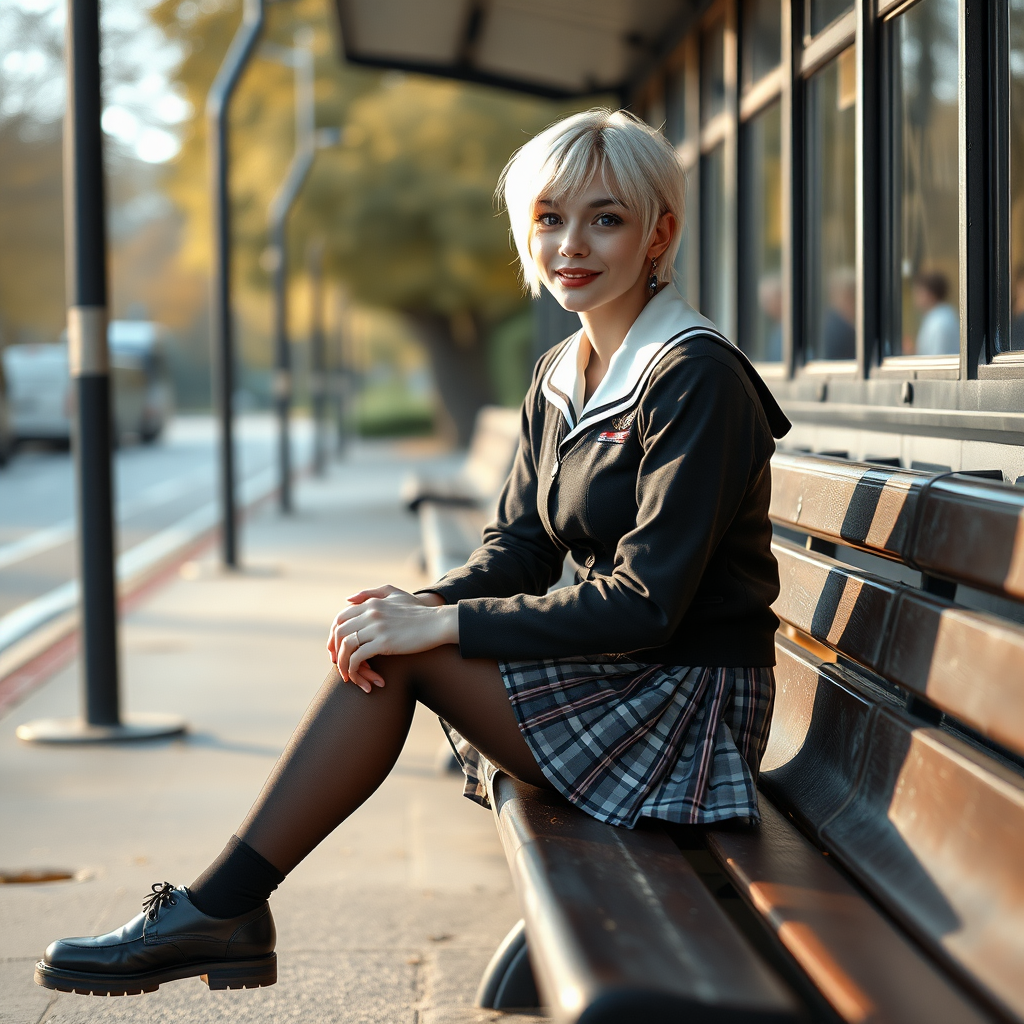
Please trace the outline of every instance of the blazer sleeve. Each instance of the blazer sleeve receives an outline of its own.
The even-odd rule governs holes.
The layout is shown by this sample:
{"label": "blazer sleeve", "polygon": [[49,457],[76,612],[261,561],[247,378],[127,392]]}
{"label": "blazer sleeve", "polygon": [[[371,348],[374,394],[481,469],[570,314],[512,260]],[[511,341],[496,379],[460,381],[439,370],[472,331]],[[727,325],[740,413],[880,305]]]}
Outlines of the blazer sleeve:
{"label": "blazer sleeve", "polygon": [[756,398],[749,394],[731,362],[710,356],[686,358],[652,381],[641,401],[636,421],[643,447],[636,488],[638,509],[635,527],[620,539],[611,571],[542,596],[475,596],[459,601],[460,648],[463,656],[513,659],[602,654],[622,654],[661,646],[673,635],[691,603],[710,558],[741,505],[755,466],[767,458]]}
{"label": "blazer sleeve", "polygon": [[482,543],[463,566],[448,573],[437,583],[424,589],[439,594],[448,604],[483,597],[508,597],[518,594],[542,595],[560,578],[566,551],[553,540],[542,523],[538,510],[537,468],[534,453],[540,450],[544,418],[536,411],[538,371],[521,413],[521,437],[511,473],[499,496],[496,518],[484,530]]}

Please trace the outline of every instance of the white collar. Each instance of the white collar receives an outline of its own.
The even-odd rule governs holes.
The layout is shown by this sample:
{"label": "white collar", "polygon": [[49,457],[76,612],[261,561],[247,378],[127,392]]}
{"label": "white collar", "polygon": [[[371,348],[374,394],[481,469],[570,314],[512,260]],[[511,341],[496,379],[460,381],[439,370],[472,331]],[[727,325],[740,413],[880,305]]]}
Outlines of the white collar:
{"label": "white collar", "polygon": [[646,304],[610,361],[606,375],[581,410],[578,405],[584,392],[580,379],[582,372],[578,367],[583,332],[582,328],[564,342],[542,381],[542,390],[547,399],[561,411],[570,429],[562,443],[584,431],[595,422],[630,408],[635,403],[654,368],[667,353],[694,333],[720,335],[713,323],[689,306],[671,283],[665,287]]}

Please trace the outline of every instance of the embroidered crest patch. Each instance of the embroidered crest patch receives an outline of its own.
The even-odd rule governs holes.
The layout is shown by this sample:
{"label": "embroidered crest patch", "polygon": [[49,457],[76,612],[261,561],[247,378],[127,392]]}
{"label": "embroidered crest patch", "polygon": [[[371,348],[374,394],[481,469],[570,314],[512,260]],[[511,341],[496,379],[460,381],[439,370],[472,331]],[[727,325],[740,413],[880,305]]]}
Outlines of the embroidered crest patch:
{"label": "embroidered crest patch", "polygon": [[597,439],[599,443],[622,444],[627,441],[632,431],[629,429],[614,431],[606,431],[599,434]]}

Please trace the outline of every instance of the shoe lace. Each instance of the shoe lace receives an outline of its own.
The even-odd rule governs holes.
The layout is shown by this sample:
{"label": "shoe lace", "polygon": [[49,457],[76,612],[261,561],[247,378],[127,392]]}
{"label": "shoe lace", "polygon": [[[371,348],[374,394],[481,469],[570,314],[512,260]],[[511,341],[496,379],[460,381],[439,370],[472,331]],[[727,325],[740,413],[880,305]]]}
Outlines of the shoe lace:
{"label": "shoe lace", "polygon": [[155,920],[161,908],[175,905],[174,888],[171,883],[165,881],[161,883],[154,883],[151,887],[152,893],[143,900],[143,907],[149,920]]}

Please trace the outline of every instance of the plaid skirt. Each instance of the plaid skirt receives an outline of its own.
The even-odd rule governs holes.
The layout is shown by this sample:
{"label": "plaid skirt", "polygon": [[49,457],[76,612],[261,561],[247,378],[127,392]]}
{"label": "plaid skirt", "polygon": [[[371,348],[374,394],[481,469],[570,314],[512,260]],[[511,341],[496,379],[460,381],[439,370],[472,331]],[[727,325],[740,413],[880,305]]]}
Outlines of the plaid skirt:
{"label": "plaid skirt", "polygon": [[[758,820],[756,776],[767,741],[774,694],[774,674],[771,668],[689,667],[638,663],[616,656],[603,657],[498,662],[520,729],[546,779],[570,802],[602,822],[633,828],[642,817],[687,824],[704,824],[740,817]],[[490,807],[483,773],[491,766],[454,728],[442,721],[466,775],[464,796]]]}

